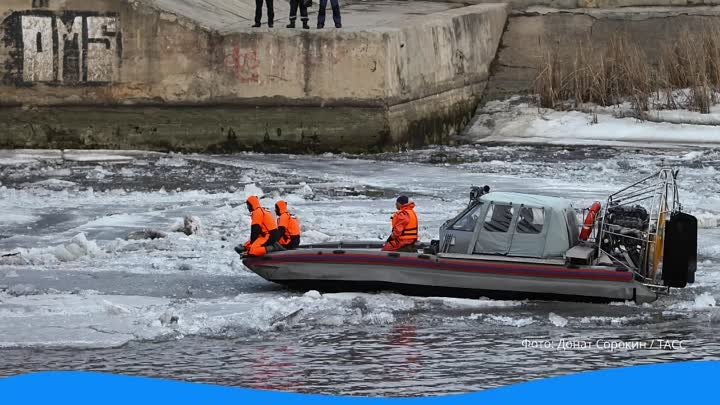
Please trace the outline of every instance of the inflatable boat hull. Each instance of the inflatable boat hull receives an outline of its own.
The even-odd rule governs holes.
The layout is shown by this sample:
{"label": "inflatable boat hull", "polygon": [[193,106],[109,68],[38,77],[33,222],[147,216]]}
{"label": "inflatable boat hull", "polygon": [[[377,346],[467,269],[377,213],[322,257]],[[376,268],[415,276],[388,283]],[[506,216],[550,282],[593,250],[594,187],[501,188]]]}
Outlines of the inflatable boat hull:
{"label": "inflatable boat hull", "polygon": [[291,251],[275,252],[262,257],[243,258],[244,265],[266,280],[302,290],[317,290],[325,292],[358,291],[396,291],[410,295],[432,296],[483,297],[506,299],[544,299],[601,302],[634,300],[639,303],[652,302],[657,298],[656,293],[634,279],[633,273],[608,266],[591,266],[569,267],[561,260],[551,260],[450,254],[390,253],[372,249],[358,249],[320,248],[314,247]]}

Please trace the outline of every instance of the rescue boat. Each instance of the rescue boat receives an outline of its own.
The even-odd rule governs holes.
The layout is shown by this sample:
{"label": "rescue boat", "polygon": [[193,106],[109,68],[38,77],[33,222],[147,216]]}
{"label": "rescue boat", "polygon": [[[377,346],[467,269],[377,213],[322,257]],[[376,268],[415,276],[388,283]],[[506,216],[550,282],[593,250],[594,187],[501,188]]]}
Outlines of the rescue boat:
{"label": "rescue boat", "polygon": [[[243,264],[266,280],[300,290],[316,290],[324,292],[365,291],[395,291],[409,295],[512,299],[540,299],[599,302],[619,301],[652,302],[672,288],[682,288],[694,281],[697,246],[697,219],[681,210],[676,181],[677,171],[663,167],[656,173],[607,197],[605,204],[595,203],[589,210],[577,211],[569,201],[562,198],[507,192],[488,192],[488,188],[472,187],[468,207],[440,227],[440,239],[417,245],[417,252],[381,252],[382,242],[345,241],[301,246],[295,250],[273,252],[261,257],[244,257]],[[586,218],[581,227],[577,217],[584,214]]]}

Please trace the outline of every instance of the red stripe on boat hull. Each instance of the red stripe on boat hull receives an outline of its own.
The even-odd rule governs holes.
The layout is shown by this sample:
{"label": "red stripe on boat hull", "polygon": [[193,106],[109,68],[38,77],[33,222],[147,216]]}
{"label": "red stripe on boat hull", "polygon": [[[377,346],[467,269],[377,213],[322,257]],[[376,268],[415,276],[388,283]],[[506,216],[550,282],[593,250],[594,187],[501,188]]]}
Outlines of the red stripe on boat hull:
{"label": "red stripe on boat hull", "polygon": [[249,267],[269,267],[278,262],[286,265],[297,264],[343,264],[366,265],[386,265],[391,267],[420,268],[433,270],[452,271],[526,277],[622,282],[630,283],[633,279],[632,273],[624,271],[581,269],[572,269],[562,266],[554,266],[531,264],[493,262],[489,261],[475,261],[441,258],[439,263],[433,260],[408,257],[395,257],[344,253],[346,254],[333,254],[329,253],[317,254],[307,254],[301,253],[270,256],[263,258],[245,258],[244,263]]}

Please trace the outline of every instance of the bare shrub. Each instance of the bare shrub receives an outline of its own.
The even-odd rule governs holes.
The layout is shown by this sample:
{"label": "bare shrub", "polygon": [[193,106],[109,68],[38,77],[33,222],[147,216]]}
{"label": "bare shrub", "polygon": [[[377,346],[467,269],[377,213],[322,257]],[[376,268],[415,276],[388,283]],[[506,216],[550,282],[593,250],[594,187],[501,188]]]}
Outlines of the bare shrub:
{"label": "bare shrub", "polygon": [[[642,113],[651,107],[670,108],[684,107],[707,113],[713,104],[720,102],[717,96],[720,92],[720,23],[709,23],[691,30],[686,29],[676,38],[662,46],[656,60],[651,60],[639,44],[626,32],[615,33],[606,43],[598,45],[589,38],[577,41],[573,51],[562,54],[559,41],[541,41],[537,67],[538,73],[533,84],[534,93],[538,95],[540,107],[560,109],[571,107],[577,108],[584,103],[593,103],[604,106],[630,102],[635,117],[642,117]],[[679,103],[677,98],[680,89],[690,89],[687,98]]]}

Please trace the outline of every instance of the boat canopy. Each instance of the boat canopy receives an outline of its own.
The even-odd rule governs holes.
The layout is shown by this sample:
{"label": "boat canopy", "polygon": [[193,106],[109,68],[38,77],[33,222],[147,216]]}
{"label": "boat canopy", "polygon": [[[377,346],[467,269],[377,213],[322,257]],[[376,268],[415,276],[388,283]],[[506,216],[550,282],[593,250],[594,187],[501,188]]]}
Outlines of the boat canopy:
{"label": "boat canopy", "polygon": [[561,198],[506,192],[492,192],[482,196],[472,204],[452,223],[442,230],[452,237],[448,240],[457,241],[456,245],[448,246],[446,251],[473,254],[499,254],[511,256],[544,258],[561,257],[569,249],[578,243],[578,227],[574,209],[569,201]]}
{"label": "boat canopy", "polygon": [[[573,207],[569,201],[561,198],[505,192],[492,192],[481,197],[482,205],[486,205],[484,220],[475,245],[475,253],[504,253],[514,256],[547,257],[562,256],[566,251],[577,243],[577,226]],[[572,224],[568,223],[572,217]]]}

